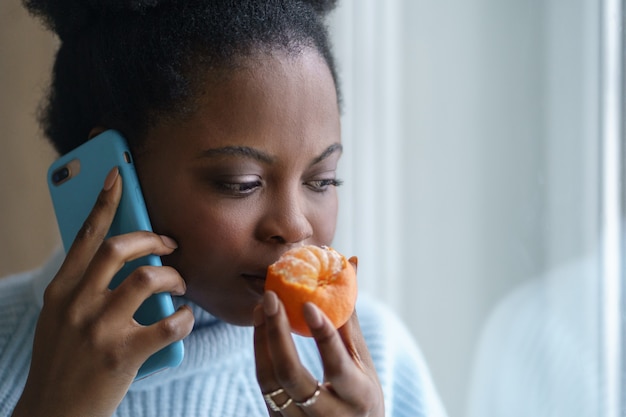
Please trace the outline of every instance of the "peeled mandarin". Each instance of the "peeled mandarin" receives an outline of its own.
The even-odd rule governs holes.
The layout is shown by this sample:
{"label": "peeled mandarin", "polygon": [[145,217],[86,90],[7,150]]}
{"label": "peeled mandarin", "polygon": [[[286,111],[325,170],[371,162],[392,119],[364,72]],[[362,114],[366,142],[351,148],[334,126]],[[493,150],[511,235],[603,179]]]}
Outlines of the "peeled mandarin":
{"label": "peeled mandarin", "polygon": [[310,330],[306,323],[303,313],[303,307],[306,302],[312,302],[323,311],[337,329],[346,323],[354,311],[357,295],[356,271],[350,262],[340,253],[329,247],[323,246],[306,245],[291,249],[283,254],[276,262],[268,267],[265,285],[265,291],[270,290],[276,293],[283,303],[290,322],[292,332],[305,336],[311,336]]}

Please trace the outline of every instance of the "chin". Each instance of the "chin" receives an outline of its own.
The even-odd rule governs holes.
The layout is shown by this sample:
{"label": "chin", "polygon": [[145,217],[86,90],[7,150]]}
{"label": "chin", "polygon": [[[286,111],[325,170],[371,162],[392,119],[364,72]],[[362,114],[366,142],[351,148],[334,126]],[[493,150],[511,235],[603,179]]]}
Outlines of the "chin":
{"label": "chin", "polygon": [[203,297],[197,297],[192,293],[188,292],[186,296],[189,300],[196,304],[213,316],[229,324],[237,326],[253,326],[253,313],[254,309],[260,302],[262,297],[259,295],[248,297],[223,296],[218,299],[207,299]]}

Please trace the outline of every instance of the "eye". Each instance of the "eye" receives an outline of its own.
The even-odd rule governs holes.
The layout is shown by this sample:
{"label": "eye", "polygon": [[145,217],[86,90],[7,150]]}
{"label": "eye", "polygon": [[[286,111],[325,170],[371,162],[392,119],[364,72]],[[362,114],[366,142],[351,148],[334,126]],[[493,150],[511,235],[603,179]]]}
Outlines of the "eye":
{"label": "eye", "polygon": [[322,179],[318,180],[314,180],[303,183],[313,191],[318,192],[323,192],[327,191],[329,187],[336,187],[342,185],[343,181],[336,179]]}
{"label": "eye", "polygon": [[235,196],[245,196],[250,194],[262,186],[262,182],[259,180],[254,181],[244,182],[217,182],[216,185],[221,192]]}

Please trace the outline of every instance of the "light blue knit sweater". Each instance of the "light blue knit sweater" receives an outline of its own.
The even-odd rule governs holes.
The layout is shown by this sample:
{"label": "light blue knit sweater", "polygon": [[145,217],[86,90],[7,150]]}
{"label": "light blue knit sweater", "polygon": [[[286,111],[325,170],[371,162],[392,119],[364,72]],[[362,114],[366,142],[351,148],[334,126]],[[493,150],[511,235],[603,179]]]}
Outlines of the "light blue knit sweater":
{"label": "light blue knit sweater", "polygon": [[[185,358],[181,366],[161,372],[133,384],[115,414],[120,417],[168,417],[187,416],[244,417],[267,416],[266,408],[256,381],[252,334],[252,328],[232,326],[218,320],[195,306],[196,324],[191,335],[185,339]],[[390,312],[378,304],[361,296],[357,305],[361,327],[379,374],[385,397],[387,417],[444,417],[445,413],[434,388],[420,352],[406,330]],[[60,265],[62,254],[57,254],[40,270],[0,279],[0,417],[9,416],[19,398],[27,376],[34,330],[42,299],[43,290]],[[317,350],[312,339],[296,337],[296,343],[302,360],[318,379],[322,379],[322,369]]]}

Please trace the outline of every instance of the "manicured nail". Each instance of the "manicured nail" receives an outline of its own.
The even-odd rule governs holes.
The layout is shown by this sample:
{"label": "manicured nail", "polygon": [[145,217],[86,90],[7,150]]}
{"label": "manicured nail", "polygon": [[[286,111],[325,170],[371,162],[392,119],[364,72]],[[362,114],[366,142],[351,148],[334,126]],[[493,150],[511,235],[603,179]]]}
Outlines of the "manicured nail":
{"label": "manicured nail", "polygon": [[358,258],[357,256],[353,256],[349,258],[349,262],[353,264],[355,269],[355,271],[358,267]]}
{"label": "manicured nail", "polygon": [[268,291],[264,293],[263,304],[264,310],[266,315],[271,316],[275,315],[278,310],[278,299],[275,293],[271,291]]}
{"label": "manicured nail", "polygon": [[113,186],[119,174],[119,170],[118,167],[114,167],[107,175],[105,179],[103,189],[106,191],[110,190]]}
{"label": "manicured nail", "polygon": [[185,304],[178,307],[177,311],[186,310],[192,313],[193,315],[193,311],[192,308],[188,305]]}
{"label": "manicured nail", "polygon": [[311,329],[315,329],[320,328],[323,324],[323,320],[321,312],[319,308],[314,304],[310,302],[306,302],[303,307],[303,314],[308,324]]}
{"label": "manicured nail", "polygon": [[164,235],[160,235],[160,237],[164,244],[168,247],[174,249],[178,248],[176,241],[169,237]]}
{"label": "manicured nail", "polygon": [[253,312],[253,323],[255,327],[257,327],[261,325],[265,322],[265,317],[264,313],[263,306],[259,304],[255,308]]}
{"label": "manicured nail", "polygon": [[179,289],[173,291],[172,294],[172,295],[177,296],[183,296],[186,292],[187,288],[186,284],[184,280],[182,280],[181,283],[181,285]]}

